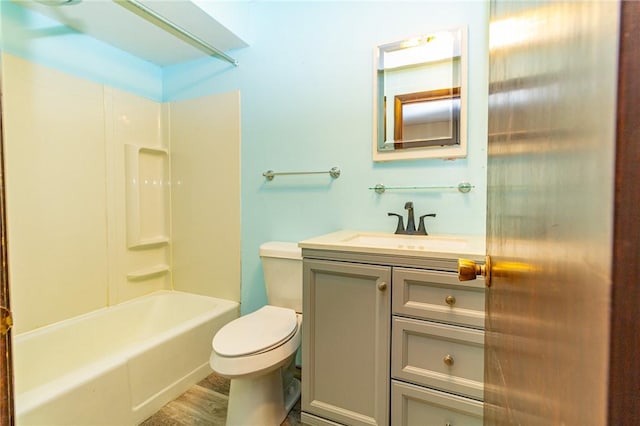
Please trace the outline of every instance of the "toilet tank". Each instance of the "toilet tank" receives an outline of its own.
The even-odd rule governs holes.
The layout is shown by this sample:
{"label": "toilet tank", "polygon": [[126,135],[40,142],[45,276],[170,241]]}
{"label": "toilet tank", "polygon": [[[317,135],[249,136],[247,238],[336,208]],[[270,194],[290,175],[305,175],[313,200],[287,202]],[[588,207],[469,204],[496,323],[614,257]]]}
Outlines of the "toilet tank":
{"label": "toilet tank", "polygon": [[265,242],[260,247],[259,252],[262,262],[268,301],[269,305],[291,308],[300,314],[302,311],[302,259],[301,250],[296,243],[290,242]]}

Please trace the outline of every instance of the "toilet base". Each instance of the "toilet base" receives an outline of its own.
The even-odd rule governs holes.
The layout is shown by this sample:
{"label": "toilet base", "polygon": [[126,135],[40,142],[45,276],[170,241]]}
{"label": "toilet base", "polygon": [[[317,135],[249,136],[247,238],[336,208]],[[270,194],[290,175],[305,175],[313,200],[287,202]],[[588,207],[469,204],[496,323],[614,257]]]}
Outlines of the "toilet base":
{"label": "toilet base", "polygon": [[282,423],[300,395],[300,382],[296,379],[292,380],[283,393],[282,369],[278,368],[268,373],[257,377],[231,379],[229,397],[229,403],[227,411],[227,426],[278,426]]}
{"label": "toilet base", "polygon": [[285,389],[284,400],[285,411],[286,411],[285,415],[289,413],[295,404],[301,396],[301,384],[299,380],[295,378],[293,378],[288,388]]}

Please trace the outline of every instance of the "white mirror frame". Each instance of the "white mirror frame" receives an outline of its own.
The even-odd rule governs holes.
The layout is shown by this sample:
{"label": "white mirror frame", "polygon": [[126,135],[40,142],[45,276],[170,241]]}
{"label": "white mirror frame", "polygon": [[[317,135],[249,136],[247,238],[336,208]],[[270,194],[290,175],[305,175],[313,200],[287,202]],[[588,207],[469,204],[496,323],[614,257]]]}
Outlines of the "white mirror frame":
{"label": "white mirror frame", "polygon": [[373,85],[373,128],[372,157],[374,162],[380,162],[400,160],[409,160],[435,158],[449,159],[462,158],[466,157],[467,153],[467,115],[468,111],[467,92],[467,34],[468,30],[466,26],[462,26],[454,29],[448,29],[431,32],[459,30],[461,34],[460,59],[460,123],[459,144],[446,146],[435,146],[407,149],[392,151],[378,151],[378,144],[379,137],[378,132],[378,94],[378,69],[380,58],[379,50],[380,45],[374,48]]}

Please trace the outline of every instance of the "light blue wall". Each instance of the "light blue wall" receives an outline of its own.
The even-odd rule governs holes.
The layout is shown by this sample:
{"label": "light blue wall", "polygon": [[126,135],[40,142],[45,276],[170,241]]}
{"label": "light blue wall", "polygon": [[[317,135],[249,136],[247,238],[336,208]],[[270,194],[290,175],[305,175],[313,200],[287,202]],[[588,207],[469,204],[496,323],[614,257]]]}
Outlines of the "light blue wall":
{"label": "light blue wall", "polygon": [[[485,235],[488,44],[488,4],[482,1],[390,2],[241,2],[238,7],[251,34],[245,36],[251,47],[230,53],[240,61],[238,69],[210,58],[164,69],[164,100],[175,100],[240,89],[242,108],[242,312],[250,312],[267,303],[258,252],[259,244],[271,240],[295,241],[341,229],[393,231],[396,225],[386,212],[403,212],[404,201],[413,200],[417,214],[436,213],[438,217],[428,222],[428,232]],[[373,65],[373,46],[425,32],[468,25],[469,78],[468,158],[453,161],[429,160],[375,164],[371,161]],[[397,191],[378,195],[366,188],[379,183],[390,185],[454,185],[461,181],[469,181],[476,187],[470,194],[462,194],[456,191]],[[333,166],[340,166],[343,175],[335,181],[328,176],[280,177],[269,183],[261,175],[265,171],[327,170]],[[225,176],[215,176],[210,185],[224,185]],[[224,210],[224,200],[220,200],[220,209]]]}
{"label": "light blue wall", "polygon": [[0,0],[0,15],[1,19],[0,46],[3,51],[64,72],[102,84],[118,88],[159,102],[163,98],[162,69],[157,66],[107,44],[77,32],[41,14],[19,6],[9,0]]}
{"label": "light blue wall", "polygon": [[[226,16],[234,16],[243,24],[242,35],[251,47],[229,53],[240,61],[239,68],[208,58],[163,69],[5,0],[0,0],[2,50],[44,65],[155,100],[176,100],[241,89],[242,105],[242,312],[251,312],[267,302],[257,248],[263,241],[276,240],[295,241],[340,229],[392,231],[396,223],[385,214],[390,211],[403,213],[404,201],[413,200],[418,214],[436,212],[438,217],[428,222],[429,233],[485,234],[488,37],[488,4],[483,1],[455,2],[446,1],[332,2],[242,2],[222,4]],[[373,65],[373,49],[377,45],[434,30],[468,25],[469,83],[468,157],[457,161],[429,160],[375,164],[371,161]],[[390,185],[452,185],[469,180],[476,188],[466,196],[455,191],[418,191],[388,192],[380,196],[366,188],[379,183]],[[281,177],[267,183],[262,176],[263,171],[327,170],[333,166],[342,168],[342,176],[334,181],[329,176]],[[223,185],[225,177],[213,173],[211,185]]]}

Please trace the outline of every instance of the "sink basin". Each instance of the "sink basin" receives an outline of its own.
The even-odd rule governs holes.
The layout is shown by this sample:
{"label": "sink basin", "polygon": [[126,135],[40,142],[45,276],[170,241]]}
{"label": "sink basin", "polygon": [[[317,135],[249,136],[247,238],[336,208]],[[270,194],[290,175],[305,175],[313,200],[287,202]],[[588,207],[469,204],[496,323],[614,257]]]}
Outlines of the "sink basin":
{"label": "sink basin", "polygon": [[446,237],[436,236],[422,236],[400,235],[393,234],[389,235],[362,234],[358,234],[342,242],[362,246],[369,246],[416,250],[434,250],[438,251],[443,250],[452,251],[465,250],[469,245],[467,240],[463,238]]}
{"label": "sink basin", "polygon": [[454,258],[459,255],[476,256],[483,256],[485,250],[484,237],[474,236],[442,235],[411,235],[350,231],[346,230],[328,234],[302,241],[298,245],[303,248],[371,253],[428,257],[437,257]]}

